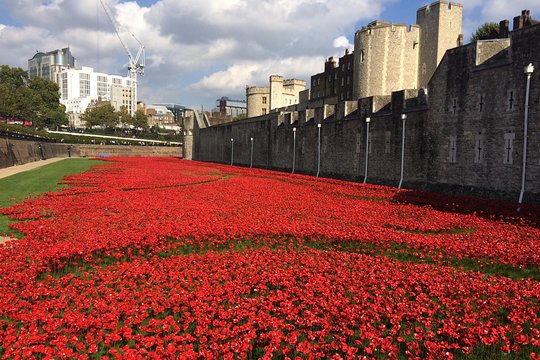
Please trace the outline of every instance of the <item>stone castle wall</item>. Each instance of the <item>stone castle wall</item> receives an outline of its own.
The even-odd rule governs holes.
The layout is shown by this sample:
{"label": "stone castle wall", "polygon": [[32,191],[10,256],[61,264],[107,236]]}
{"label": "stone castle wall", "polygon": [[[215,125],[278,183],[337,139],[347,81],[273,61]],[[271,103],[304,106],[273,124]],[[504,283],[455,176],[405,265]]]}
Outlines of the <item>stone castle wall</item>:
{"label": "stone castle wall", "polygon": [[0,168],[13,166],[55,157],[89,157],[112,156],[182,156],[182,147],[151,146],[136,146],[102,145],[78,144],[73,145],[58,143],[50,143],[33,141],[10,139],[7,138],[0,141]]}
{"label": "stone castle wall", "polygon": [[[194,159],[227,163],[231,162],[231,138],[234,139],[234,164],[248,166],[250,157],[250,138],[254,137],[253,166],[288,171],[292,171],[294,148],[295,172],[316,175],[319,140],[317,124],[321,124],[320,150],[320,176],[364,181],[366,149],[366,117],[370,117],[371,134],[367,182],[397,186],[400,179],[403,124],[400,116],[406,113],[405,136],[404,187],[457,194],[518,200],[520,192],[523,166],[524,122],[527,78],[523,70],[530,62],[537,66],[530,79],[525,190],[524,201],[540,203],[540,95],[540,46],[540,24],[515,31],[510,34],[510,41],[479,42],[448,50],[429,83],[427,93],[422,89],[408,89],[395,92],[390,96],[374,96],[332,105],[325,104],[316,108],[276,113],[236,123],[201,129],[196,137],[197,149]],[[295,142],[293,128],[297,129]]]}

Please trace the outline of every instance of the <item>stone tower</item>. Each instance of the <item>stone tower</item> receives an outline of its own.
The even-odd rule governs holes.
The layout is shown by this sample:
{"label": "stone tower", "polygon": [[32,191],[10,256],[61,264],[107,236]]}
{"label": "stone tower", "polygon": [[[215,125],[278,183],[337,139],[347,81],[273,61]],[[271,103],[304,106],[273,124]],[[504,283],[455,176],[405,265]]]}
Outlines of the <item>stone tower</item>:
{"label": "stone tower", "polygon": [[277,108],[282,107],[283,97],[284,78],[279,75],[271,75],[269,79],[270,83],[270,110]]}
{"label": "stone tower", "polygon": [[443,1],[438,1],[426,6],[418,9],[416,22],[420,29],[420,44],[418,78],[418,88],[426,88],[429,81],[445,53],[449,49],[459,46],[462,39],[462,12],[463,8],[461,4]]}
{"label": "stone tower", "polygon": [[355,33],[353,93],[353,98],[362,98],[377,95],[385,95],[397,90],[404,89],[417,88],[418,75],[419,43],[419,27],[415,25],[408,27],[404,24],[389,23],[377,20]]}

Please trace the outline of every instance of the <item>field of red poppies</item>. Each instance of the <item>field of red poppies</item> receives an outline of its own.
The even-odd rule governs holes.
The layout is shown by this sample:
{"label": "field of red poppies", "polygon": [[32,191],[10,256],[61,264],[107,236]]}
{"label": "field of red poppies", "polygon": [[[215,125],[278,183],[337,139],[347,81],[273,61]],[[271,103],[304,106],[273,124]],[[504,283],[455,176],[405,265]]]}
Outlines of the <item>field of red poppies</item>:
{"label": "field of red poppies", "polygon": [[516,214],[514,204],[452,198],[384,187],[168,158],[108,158],[85,173],[64,178],[69,187],[0,211],[17,221],[12,226],[27,236],[0,246],[0,358],[165,358],[207,359],[365,358],[389,359],[404,358],[433,359],[469,358],[540,359],[540,221],[537,208],[528,207]]}

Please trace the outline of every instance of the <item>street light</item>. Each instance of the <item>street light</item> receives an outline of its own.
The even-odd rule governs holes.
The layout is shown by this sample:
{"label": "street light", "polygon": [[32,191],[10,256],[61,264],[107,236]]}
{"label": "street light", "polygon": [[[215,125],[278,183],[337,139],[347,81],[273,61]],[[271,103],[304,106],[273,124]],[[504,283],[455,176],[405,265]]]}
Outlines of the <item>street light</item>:
{"label": "street light", "polygon": [[402,138],[401,159],[401,170],[400,179],[398,187],[398,189],[401,189],[402,184],[404,175],[404,166],[405,146],[405,128],[407,116],[406,114],[402,114],[401,116],[402,122]]}
{"label": "street light", "polygon": [[251,143],[250,152],[250,168],[252,168],[253,164],[253,140],[254,140],[252,136],[250,139]]}
{"label": "street light", "polygon": [[293,175],[295,171],[296,151],[296,134],[297,128],[295,127],[293,127],[293,156],[292,171]]}
{"label": "street light", "polygon": [[368,172],[369,149],[369,141],[370,121],[370,117],[368,117],[365,119],[366,123],[366,140],[365,159],[365,170],[364,179],[363,183],[365,184],[367,180]]}
{"label": "street light", "polygon": [[320,172],[321,154],[321,123],[317,124],[318,132],[318,147],[317,166],[317,170],[316,177],[319,177]]}
{"label": "street light", "polygon": [[230,163],[231,167],[233,165],[234,155],[234,139],[232,138],[230,139],[231,143],[231,165]]}
{"label": "street light", "polygon": [[525,189],[526,171],[527,152],[528,130],[528,110],[529,104],[530,82],[531,76],[534,71],[534,67],[532,63],[530,63],[524,68],[524,72],[527,77],[526,90],[525,104],[524,115],[524,128],[523,151],[522,178],[521,187],[518,203],[522,203],[523,198]]}

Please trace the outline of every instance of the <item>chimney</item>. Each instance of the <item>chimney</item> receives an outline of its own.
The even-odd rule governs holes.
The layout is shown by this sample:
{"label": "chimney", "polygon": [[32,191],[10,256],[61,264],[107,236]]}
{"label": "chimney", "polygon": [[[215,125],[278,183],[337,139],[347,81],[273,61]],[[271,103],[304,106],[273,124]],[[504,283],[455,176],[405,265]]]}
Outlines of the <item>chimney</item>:
{"label": "chimney", "polygon": [[499,22],[499,38],[504,39],[504,38],[508,38],[509,34],[509,22],[508,20],[504,20]]}

